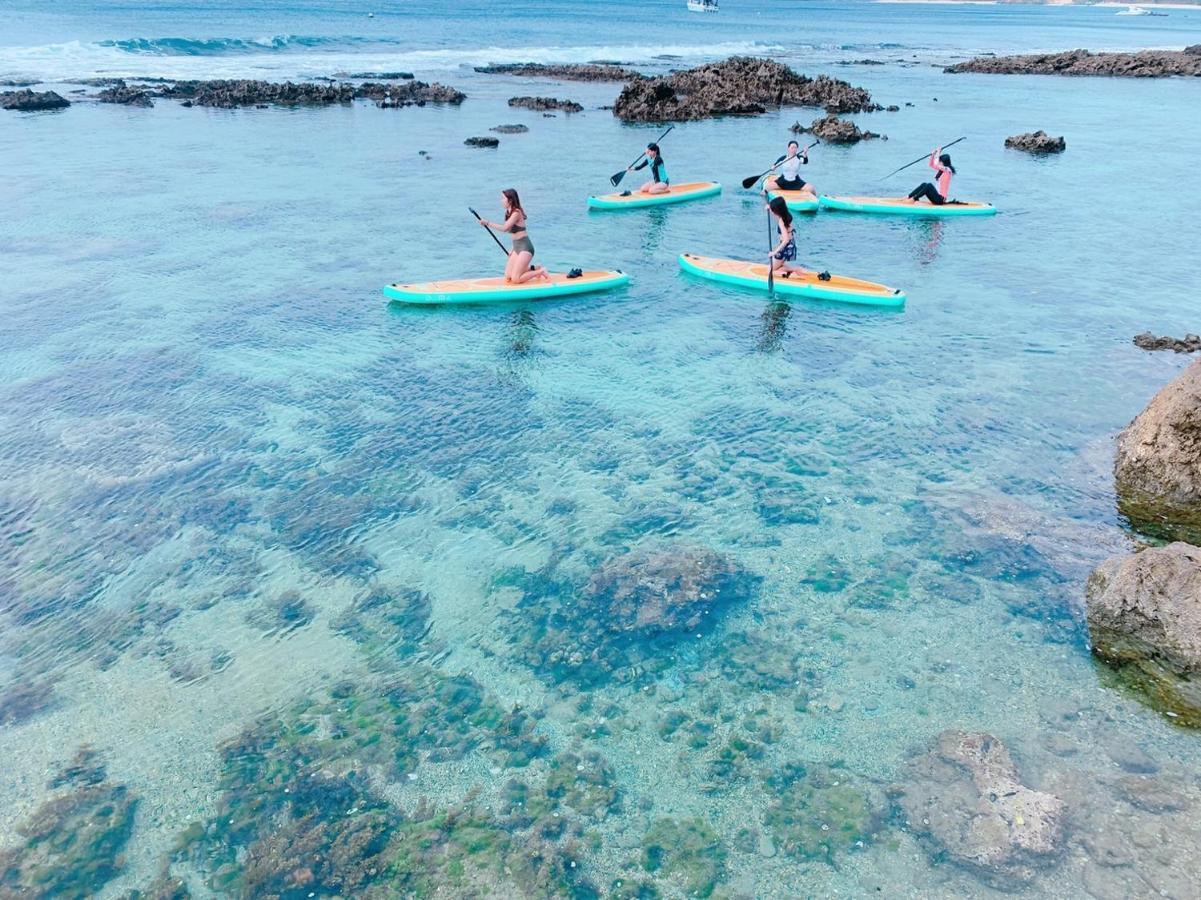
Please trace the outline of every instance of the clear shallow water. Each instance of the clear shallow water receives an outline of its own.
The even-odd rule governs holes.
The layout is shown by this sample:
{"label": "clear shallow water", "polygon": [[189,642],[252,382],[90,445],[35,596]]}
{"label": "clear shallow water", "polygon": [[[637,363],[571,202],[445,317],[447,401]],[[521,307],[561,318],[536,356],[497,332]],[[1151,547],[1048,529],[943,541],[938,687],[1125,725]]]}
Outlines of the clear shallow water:
{"label": "clear shallow water", "polygon": [[[1036,875],[1031,895],[1074,896],[1095,858],[1083,847],[1087,835],[1163,828],[1172,837],[1110,880],[1130,894],[1189,891],[1156,881],[1197,842],[1183,811],[1156,815],[1116,793],[1134,744],[1195,791],[1198,742],[1107,683],[1088,656],[1078,612],[1084,579],[1096,561],[1126,546],[1109,487],[1110,437],[1183,362],[1142,353],[1128,342],[1138,330],[1179,334],[1196,328],[1197,225],[1192,213],[1196,84],[946,76],[929,66],[840,67],[859,47],[898,44],[895,53],[1188,44],[1196,13],[1174,12],[1149,31],[1099,10],[831,6],[804,11],[822,24],[780,52],[804,72],[833,71],[902,111],[858,117],[891,139],[848,149],[818,148],[810,175],[821,190],[857,192],[934,142],[959,136],[957,194],[991,200],[1003,213],[990,221],[896,222],[832,214],[802,219],[802,258],[906,289],[903,314],[810,304],[771,306],[757,295],[724,290],[679,275],[674,255],[686,251],[733,255],[764,253],[761,203],[734,190],[811,110],[679,126],[663,146],[675,178],[719,178],[723,197],[685,207],[632,214],[587,214],[581,201],[658,130],[623,127],[601,110],[618,88],[480,77],[447,64],[424,69],[391,47],[387,64],[441,78],[469,92],[462,107],[236,111],[77,105],[59,115],[6,115],[1,141],[4,316],[0,319],[0,832],[46,820],[47,785],[83,744],[99,752],[108,775],[78,801],[130,810],[124,868],[95,876],[106,897],[148,885],[167,861],[196,893],[358,893],[403,871],[412,892],[963,896],[993,889],[951,862],[932,861],[883,794],[946,727],[990,730],[1011,747],[1028,783],[1056,792],[1070,803],[1072,839],[1055,866]],[[708,548],[733,561],[735,599],[697,638],[602,647],[613,670],[595,674],[569,661],[573,650],[591,647],[588,580],[608,563],[647,549]],[[527,306],[436,311],[386,308],[379,286],[392,281],[491,269],[499,261],[465,206],[493,212],[499,187],[521,189],[540,254],[554,267],[608,265],[632,274],[624,292]],[[354,21],[298,8],[278,23],[252,11],[151,9],[48,15],[23,9],[10,48],[135,38],[361,33]],[[558,6],[525,31],[551,58],[608,57],[599,48],[636,46]],[[360,883],[342,829],[377,823],[413,837]],[[1005,135],[1041,127],[1068,137],[1064,156],[1040,161],[1001,149]],[[455,22],[412,14],[403,25],[375,20],[424,51],[444,48]],[[547,119],[505,107],[517,92],[579,98],[580,116]],[[761,40],[761,9],[720,15],[721,41]],[[281,798],[309,783],[318,832],[299,831]],[[460,145],[502,121],[531,125],[485,154]],[[711,26],[672,13],[665,46],[694,46]],[[798,840],[780,800],[816,791]],[[142,74],[170,73],[177,57],[126,53]],[[65,78],[55,54],[21,50],[24,66]],[[311,60],[281,51],[272,78],[310,72]],[[432,835],[423,797],[438,810],[471,809]],[[197,75],[255,54],[187,57]],[[339,46],[331,71],[385,51]],[[820,823],[856,836],[847,845],[821,844]],[[852,784],[867,812],[828,785]],[[527,874],[523,855],[538,850],[542,874]]]}

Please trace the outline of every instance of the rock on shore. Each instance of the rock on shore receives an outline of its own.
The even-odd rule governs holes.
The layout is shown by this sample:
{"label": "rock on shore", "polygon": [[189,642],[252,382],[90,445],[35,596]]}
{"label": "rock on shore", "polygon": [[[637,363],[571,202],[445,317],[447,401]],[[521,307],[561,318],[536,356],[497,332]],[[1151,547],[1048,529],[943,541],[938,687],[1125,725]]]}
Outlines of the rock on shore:
{"label": "rock on shore", "polygon": [[905,782],[891,790],[911,830],[928,844],[934,856],[946,856],[973,871],[987,882],[1003,889],[1012,889],[1014,881],[1031,881],[1038,869],[1056,863],[1063,845],[1065,809],[1061,799],[1024,785],[1007,748],[998,738],[988,734],[949,730],[940,734],[933,747],[910,761]]}
{"label": "rock on shore", "polygon": [[27,89],[0,93],[0,109],[19,111],[37,111],[64,108],[71,105],[69,101],[53,91],[41,92],[34,92]]}
{"label": "rock on shore", "polygon": [[1053,137],[1042,130],[1011,136],[1005,139],[1004,147],[1035,154],[1062,153],[1066,148],[1066,142],[1063,136]]}
{"label": "rock on shore", "polygon": [[1146,408],[1119,434],[1114,469],[1119,508],[1136,529],[1161,538],[1186,540],[1192,543],[1201,543],[1201,360],[1197,360],[1157,393]]}
{"label": "rock on shore", "polygon": [[521,96],[508,99],[508,106],[516,108],[524,108],[539,112],[554,111],[562,111],[568,113],[577,113],[583,111],[583,106],[577,102],[547,97]]}
{"label": "rock on shore", "polygon": [[1171,350],[1178,353],[1189,353],[1201,351],[1201,335],[1187,333],[1183,339],[1179,339],[1168,336],[1157,336],[1149,332],[1144,332],[1134,336],[1133,343],[1140,348],[1148,351]]}
{"label": "rock on shore", "polygon": [[831,113],[842,113],[878,110],[868,91],[827,76],[809,78],[778,62],[748,57],[733,57],[727,60],[656,78],[639,78],[626,84],[614,105],[614,114],[625,121],[646,122],[694,120],[713,116],[760,114],[769,106],[805,106],[820,107]]}
{"label": "rock on shore", "polygon": [[639,72],[619,66],[607,64],[571,64],[553,65],[533,63],[519,63],[474,67],[475,72],[483,74],[510,75],[574,81],[595,82],[627,81],[642,77]]}
{"label": "rock on shore", "polygon": [[1081,49],[1057,53],[986,57],[979,57],[947,67],[943,71],[951,73],[1018,74],[1040,74],[1082,76],[1160,77],[1177,76],[1201,76],[1201,52],[1194,46],[1182,51],[1167,51],[1149,50],[1130,53],[1095,53]]}
{"label": "rock on shore", "polygon": [[876,139],[882,137],[878,133],[860,130],[855,123],[831,115],[813,121],[808,127],[803,126],[798,122],[791,127],[792,133],[811,133],[825,143],[840,144],[852,144],[863,140]]}
{"label": "rock on shore", "polygon": [[459,105],[466,99],[466,95],[454,88],[438,83],[428,83],[416,80],[406,80],[400,84],[385,84],[366,82],[356,88],[354,97],[374,100],[378,106],[385,108],[396,108],[415,105],[423,106],[429,103]]}
{"label": "rock on shore", "polygon": [[1155,706],[1173,714],[1181,723],[1201,727],[1201,548],[1178,541],[1161,548],[1148,548],[1132,555],[1112,558],[1097,568],[1089,580],[1086,591],[1088,623],[1094,654],[1118,668],[1134,686],[1146,692]]}

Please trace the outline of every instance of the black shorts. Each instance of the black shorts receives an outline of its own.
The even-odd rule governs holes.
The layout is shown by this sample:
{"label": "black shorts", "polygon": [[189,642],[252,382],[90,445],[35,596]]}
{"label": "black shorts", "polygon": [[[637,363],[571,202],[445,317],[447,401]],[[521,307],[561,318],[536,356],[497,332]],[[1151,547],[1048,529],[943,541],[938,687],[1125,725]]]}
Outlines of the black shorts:
{"label": "black shorts", "polygon": [[777,177],[777,185],[778,189],[795,191],[802,190],[806,184],[804,180],[798,177],[792,180],[781,177]]}

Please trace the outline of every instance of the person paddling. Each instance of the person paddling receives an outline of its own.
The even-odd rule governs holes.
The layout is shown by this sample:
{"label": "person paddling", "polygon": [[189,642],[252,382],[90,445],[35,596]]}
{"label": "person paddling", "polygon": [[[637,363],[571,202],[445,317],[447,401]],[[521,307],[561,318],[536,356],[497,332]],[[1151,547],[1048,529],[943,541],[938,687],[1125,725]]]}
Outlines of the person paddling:
{"label": "person paddling", "polygon": [[[776,196],[767,203],[766,208],[775,219],[780,239],[769,257],[769,264],[774,272],[779,273],[782,278],[789,278],[792,274],[813,275],[811,271],[794,264],[797,254],[797,250],[793,225],[793,217],[784,198]],[[828,280],[828,273],[822,273],[817,276],[823,280]]]}
{"label": "person paddling", "polygon": [[670,182],[665,165],[658,144],[653,142],[648,144],[644,159],[637,165],[626,169],[630,172],[643,169],[649,165],[651,180],[643,184],[639,189],[641,193],[656,194],[668,193],[670,189]]}
{"label": "person paddling", "polygon": [[937,188],[934,183],[924,182],[908,194],[909,200],[915,203],[925,199],[934,205],[943,205],[948,202],[949,192],[952,177],[956,172],[952,164],[950,155],[941,152],[942,148],[937,148],[931,152],[928,164],[936,173]]}
{"label": "person paddling", "polygon": [[764,191],[780,190],[801,191],[816,197],[814,187],[799,176],[800,166],[809,164],[807,149],[802,150],[798,142],[793,140],[788,142],[786,155],[776,160],[775,165],[780,167],[780,174],[768,177],[764,183]]}
{"label": "person paddling", "polygon": [[534,253],[534,247],[528,235],[526,215],[516,189],[508,188],[500,193],[505,216],[504,223],[496,223],[480,218],[480,224],[484,227],[494,228],[510,234],[512,238],[512,247],[505,269],[505,283],[523,284],[536,278],[548,278],[546,270],[542,266],[530,267]]}

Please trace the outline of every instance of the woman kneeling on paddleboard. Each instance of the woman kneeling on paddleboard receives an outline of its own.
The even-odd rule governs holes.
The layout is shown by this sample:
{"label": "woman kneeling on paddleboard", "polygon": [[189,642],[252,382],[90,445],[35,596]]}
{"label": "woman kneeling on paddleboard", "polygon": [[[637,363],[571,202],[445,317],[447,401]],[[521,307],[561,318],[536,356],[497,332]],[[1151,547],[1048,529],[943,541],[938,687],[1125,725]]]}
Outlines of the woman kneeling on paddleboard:
{"label": "woman kneeling on paddleboard", "polygon": [[784,198],[776,196],[767,203],[766,208],[775,217],[780,240],[769,257],[769,264],[774,272],[780,273],[784,279],[793,274],[812,275],[809,270],[794,264],[797,254],[795,235],[792,225],[793,217]]}
{"label": "woman kneeling on paddleboard", "polygon": [[531,267],[531,262],[534,255],[534,247],[528,235],[525,213],[516,190],[509,187],[501,192],[502,205],[504,209],[505,219],[503,223],[495,223],[481,218],[480,223],[483,227],[490,227],[509,233],[512,238],[512,247],[505,269],[505,282],[510,283],[522,284],[537,278],[548,278],[546,271],[542,266]]}
{"label": "woman kneeling on paddleboard", "polygon": [[768,177],[764,184],[764,189],[768,191],[778,190],[803,191],[816,196],[813,186],[801,178],[799,174],[800,166],[809,164],[807,150],[800,150],[798,141],[793,140],[788,143],[786,155],[776,160],[776,165],[781,167],[780,175]]}
{"label": "woman kneeling on paddleboard", "polygon": [[927,198],[932,205],[944,205],[947,201],[951,179],[955,172],[949,154],[941,154],[941,148],[937,148],[931,153],[928,165],[937,172],[937,187],[929,182],[923,183],[908,194],[908,198],[915,203]]}
{"label": "woman kneeling on paddleboard", "polygon": [[640,193],[658,194],[667,193],[670,189],[670,183],[665,164],[662,158],[658,144],[653,142],[647,145],[645,157],[639,164],[626,170],[631,172],[650,166],[651,180],[643,184],[640,189]]}

